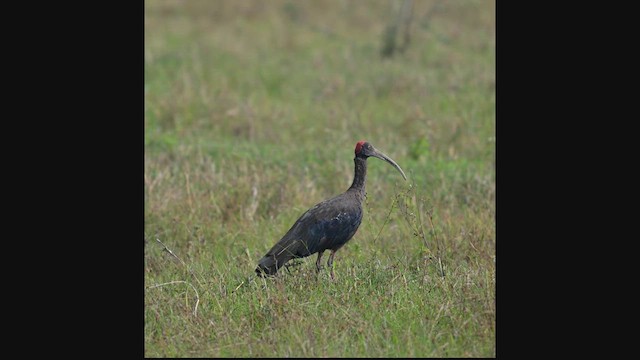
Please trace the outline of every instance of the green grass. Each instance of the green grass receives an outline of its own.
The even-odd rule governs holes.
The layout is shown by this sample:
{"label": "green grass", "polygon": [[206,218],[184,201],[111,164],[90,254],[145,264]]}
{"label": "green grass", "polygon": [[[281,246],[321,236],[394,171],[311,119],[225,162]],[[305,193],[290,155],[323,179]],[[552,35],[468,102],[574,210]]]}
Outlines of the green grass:
{"label": "green grass", "polygon": [[[401,4],[388,1],[158,1],[145,2],[145,356],[150,357],[495,357],[495,5],[493,1],[415,1],[409,46],[405,52],[383,60],[380,55],[386,27],[394,20]],[[256,278],[254,271],[257,262],[307,208],[346,190],[352,181],[354,143],[364,138],[398,162],[410,178],[406,183],[390,165],[373,158],[369,162],[364,221],[354,238],[336,254],[334,282],[326,270],[315,277],[315,254],[271,279]],[[172,256],[156,239],[160,239],[176,256]]]}

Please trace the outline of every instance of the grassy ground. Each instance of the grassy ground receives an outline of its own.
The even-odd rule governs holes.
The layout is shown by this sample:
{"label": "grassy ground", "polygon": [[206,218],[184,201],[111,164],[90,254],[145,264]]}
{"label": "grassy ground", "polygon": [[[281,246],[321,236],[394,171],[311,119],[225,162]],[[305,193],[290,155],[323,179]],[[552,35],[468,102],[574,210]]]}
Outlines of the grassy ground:
{"label": "grassy ground", "polygon": [[[410,41],[404,52],[383,58],[380,50],[393,44],[386,35],[403,7],[401,1],[175,1],[158,0],[145,2],[145,356],[150,357],[277,357],[290,356],[347,357],[495,357],[495,5],[493,1],[415,1],[410,24]],[[377,159],[369,159],[365,216],[357,235],[335,255],[336,281],[330,281],[327,270],[315,278],[315,255],[273,279],[259,279],[253,273],[258,260],[289,228],[301,213],[321,200],[345,191],[352,181],[354,143],[364,138],[401,164],[409,179],[406,183],[392,167]],[[395,45],[403,42],[399,32]]]}

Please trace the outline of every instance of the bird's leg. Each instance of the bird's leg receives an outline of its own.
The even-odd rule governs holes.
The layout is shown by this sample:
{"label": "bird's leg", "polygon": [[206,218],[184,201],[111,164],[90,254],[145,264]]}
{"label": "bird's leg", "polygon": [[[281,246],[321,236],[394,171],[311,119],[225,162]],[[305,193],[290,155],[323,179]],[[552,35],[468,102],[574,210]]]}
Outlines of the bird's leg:
{"label": "bird's leg", "polygon": [[319,251],[318,254],[316,264],[317,273],[318,272],[320,271],[322,267],[321,262],[321,258],[324,252],[325,251]]}
{"label": "bird's leg", "polygon": [[333,263],[335,252],[336,254],[336,250],[331,250],[331,253],[328,260],[327,265],[330,269],[330,274],[332,281],[334,278]]}

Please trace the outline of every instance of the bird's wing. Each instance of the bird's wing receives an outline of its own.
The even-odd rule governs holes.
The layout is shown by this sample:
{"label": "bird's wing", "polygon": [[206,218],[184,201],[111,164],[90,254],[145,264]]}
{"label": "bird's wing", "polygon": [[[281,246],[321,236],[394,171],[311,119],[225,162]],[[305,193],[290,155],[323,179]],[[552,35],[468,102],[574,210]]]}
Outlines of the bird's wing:
{"label": "bird's wing", "polygon": [[362,219],[362,213],[360,208],[351,208],[349,203],[339,196],[324,201],[316,205],[301,215],[290,229],[276,245],[269,251],[268,255],[279,256],[285,252],[294,257],[304,257],[320,251],[342,245],[355,233]]}

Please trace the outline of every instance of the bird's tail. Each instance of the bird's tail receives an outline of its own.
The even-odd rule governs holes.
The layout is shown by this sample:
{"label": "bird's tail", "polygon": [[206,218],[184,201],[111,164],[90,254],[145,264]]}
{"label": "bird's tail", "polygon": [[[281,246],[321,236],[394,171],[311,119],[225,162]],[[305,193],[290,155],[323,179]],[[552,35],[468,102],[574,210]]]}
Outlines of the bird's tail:
{"label": "bird's tail", "polygon": [[297,257],[306,256],[300,252],[301,242],[286,236],[278,242],[259,262],[255,271],[258,275],[263,277],[268,276],[272,276],[291,259]]}
{"label": "bird's tail", "polygon": [[258,275],[263,277],[268,276],[273,276],[285,263],[291,259],[291,256],[286,253],[282,253],[278,256],[272,254],[268,254],[263,257],[259,262],[257,267],[255,271]]}

